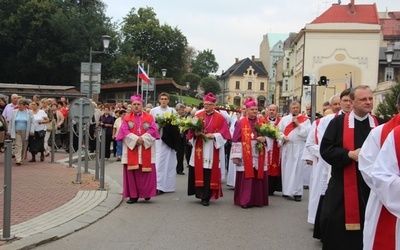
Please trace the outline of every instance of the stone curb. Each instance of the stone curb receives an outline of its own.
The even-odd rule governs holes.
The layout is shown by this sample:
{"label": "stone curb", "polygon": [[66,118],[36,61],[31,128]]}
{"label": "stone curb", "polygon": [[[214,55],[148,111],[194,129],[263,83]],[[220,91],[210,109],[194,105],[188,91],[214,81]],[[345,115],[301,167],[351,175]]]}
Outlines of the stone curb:
{"label": "stone curb", "polygon": [[[121,204],[122,200],[122,188],[117,182],[106,175],[105,178],[105,183],[107,183],[109,190],[79,191],[75,197],[64,205],[28,221],[15,225],[11,227],[11,234],[16,236],[17,239],[0,247],[1,250],[31,249],[37,246],[65,237],[90,225],[102,218],[108,214]],[[68,165],[68,158],[56,162]],[[75,156],[72,161],[77,163],[77,157]],[[89,170],[90,174],[94,174],[94,170]]]}

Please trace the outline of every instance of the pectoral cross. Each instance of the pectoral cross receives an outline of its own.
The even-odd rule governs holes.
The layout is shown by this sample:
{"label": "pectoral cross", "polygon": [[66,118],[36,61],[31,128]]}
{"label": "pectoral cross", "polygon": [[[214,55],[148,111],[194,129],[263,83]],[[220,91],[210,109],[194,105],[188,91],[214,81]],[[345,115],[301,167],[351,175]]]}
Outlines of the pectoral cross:
{"label": "pectoral cross", "polygon": [[201,148],[197,148],[199,149],[196,149],[196,153],[198,158],[201,158],[202,149]]}
{"label": "pectoral cross", "polygon": [[251,134],[251,138],[253,139],[254,138],[254,134],[252,132]]}
{"label": "pectoral cross", "polygon": [[249,127],[246,127],[242,130],[244,131],[244,135],[243,135],[246,139],[249,135],[250,130]]}

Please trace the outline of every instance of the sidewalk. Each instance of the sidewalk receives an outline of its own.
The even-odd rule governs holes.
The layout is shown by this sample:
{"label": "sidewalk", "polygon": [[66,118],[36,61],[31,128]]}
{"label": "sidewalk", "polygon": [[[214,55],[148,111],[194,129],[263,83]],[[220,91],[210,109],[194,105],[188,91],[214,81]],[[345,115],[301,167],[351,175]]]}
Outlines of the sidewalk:
{"label": "sidewalk", "polygon": [[[17,166],[13,160],[12,165],[12,173],[11,234],[15,236],[15,240],[7,241],[0,241],[0,249],[27,249],[36,245],[63,237],[89,225],[108,214],[122,202],[122,190],[119,184],[106,176],[106,190],[98,190],[100,183],[94,180],[94,174],[84,174],[84,160],[82,160],[82,184],[74,184],[77,174],[77,168],[68,168],[68,154],[61,150],[55,153],[55,163],[50,163],[50,156],[45,158],[44,162],[28,162],[30,154],[21,166]],[[4,153],[0,153],[0,185],[4,186]],[[3,214],[4,190],[0,190],[0,209],[1,213],[0,228],[3,228]],[[94,165],[94,161],[89,161],[89,168]],[[105,164],[113,164],[107,160]],[[4,235],[0,230],[0,237]]]}

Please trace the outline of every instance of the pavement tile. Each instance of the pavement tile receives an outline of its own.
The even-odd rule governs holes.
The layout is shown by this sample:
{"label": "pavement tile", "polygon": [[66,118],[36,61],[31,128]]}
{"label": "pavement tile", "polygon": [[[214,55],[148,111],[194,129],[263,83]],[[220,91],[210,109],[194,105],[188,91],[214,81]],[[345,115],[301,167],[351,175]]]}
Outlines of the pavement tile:
{"label": "pavement tile", "polygon": [[[81,184],[75,184],[78,169],[69,167],[58,162],[50,163],[50,157],[46,157],[44,162],[29,162],[25,161],[21,166],[17,166],[12,160],[11,209],[11,234],[18,236],[18,239],[13,241],[0,241],[0,249],[19,249],[19,246],[26,246],[26,242],[35,245],[31,242],[39,242],[46,240],[53,239],[54,236],[42,232],[49,232],[53,227],[64,223],[63,227],[68,227],[68,221],[98,206],[107,196],[107,190],[103,191],[96,191],[99,187],[99,182],[94,180],[94,174],[84,174],[83,163],[82,164]],[[4,185],[4,153],[0,153],[0,185]],[[68,154],[58,151],[55,155],[55,161],[68,158]],[[4,190],[0,191],[0,211],[3,215],[4,204]],[[0,229],[3,229],[3,216],[0,216]],[[85,224],[75,222],[76,228]],[[61,226],[59,230],[63,230]]]}

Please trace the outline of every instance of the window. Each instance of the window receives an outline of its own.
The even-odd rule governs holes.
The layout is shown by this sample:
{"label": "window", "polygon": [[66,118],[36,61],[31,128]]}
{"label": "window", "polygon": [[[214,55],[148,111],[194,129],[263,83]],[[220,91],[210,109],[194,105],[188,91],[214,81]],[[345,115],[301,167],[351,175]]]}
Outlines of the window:
{"label": "window", "polygon": [[393,72],[394,72],[393,68],[385,68],[385,81],[392,81],[393,77]]}
{"label": "window", "polygon": [[240,89],[240,81],[236,81],[235,85],[235,89]]}
{"label": "window", "polygon": [[286,58],[286,69],[289,69],[290,66],[289,65],[290,61],[289,63],[289,58]]}
{"label": "window", "polygon": [[285,84],[285,91],[288,91],[288,81],[286,79]]}
{"label": "window", "polygon": [[260,85],[260,90],[264,90],[265,86],[264,88],[264,82],[261,82]]}
{"label": "window", "polygon": [[248,82],[248,88],[246,89],[251,90],[252,88],[252,82]]}

